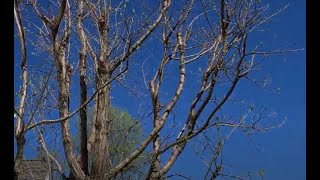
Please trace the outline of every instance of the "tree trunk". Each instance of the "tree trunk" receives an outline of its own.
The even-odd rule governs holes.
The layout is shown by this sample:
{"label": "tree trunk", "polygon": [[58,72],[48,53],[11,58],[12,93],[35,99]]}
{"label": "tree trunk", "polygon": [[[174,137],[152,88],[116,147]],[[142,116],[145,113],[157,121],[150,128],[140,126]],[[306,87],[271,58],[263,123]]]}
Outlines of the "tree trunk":
{"label": "tree trunk", "polygon": [[[71,69],[70,65],[67,64],[65,54],[65,49],[66,45],[65,44],[61,44],[61,49],[59,50],[58,45],[56,45],[55,50],[56,65],[57,71],[57,75],[59,87],[59,113],[61,118],[68,117],[69,113],[69,97]],[[73,149],[71,140],[70,129],[68,120],[61,122],[62,129],[63,145],[68,164],[73,175],[78,179],[84,179],[85,175],[81,168],[80,164],[77,161],[77,159],[73,152]]]}
{"label": "tree trunk", "polygon": [[17,151],[15,160],[14,165],[14,178],[15,180],[18,179],[19,173],[20,175],[20,170],[21,170],[20,166],[23,160],[23,154],[24,146],[26,141],[24,137],[25,136],[19,136],[21,137],[16,137],[17,143]]}
{"label": "tree trunk", "polygon": [[[87,95],[86,74],[86,70],[87,48],[86,39],[85,33],[82,26],[83,17],[84,1],[80,0],[79,3],[78,13],[77,17],[77,31],[82,45],[81,50],[79,54],[80,70],[80,88],[81,100],[80,105],[84,104],[87,100]],[[88,144],[87,129],[87,106],[86,106],[80,110],[80,162],[81,168],[87,176],[88,174],[89,176],[88,163],[88,149],[87,142]]]}
{"label": "tree trunk", "polygon": [[[81,137],[80,144],[80,161],[81,167],[85,174],[88,175],[88,158],[87,139],[87,108],[85,107],[80,110],[80,139]],[[86,56],[81,54],[80,55],[80,61],[81,65],[80,74],[80,85],[81,103],[79,104],[84,104],[87,100],[87,88],[85,80],[86,66]]]}
{"label": "tree trunk", "polygon": [[[110,126],[111,124],[109,119],[110,101],[109,97],[110,89],[110,85],[108,85],[99,92],[95,102],[95,107],[94,114],[95,112],[93,127],[93,136],[92,153],[94,154],[92,162],[92,169],[90,175],[90,179],[95,180],[101,180],[105,179],[104,175],[111,167],[111,162],[108,155],[108,134],[110,130]],[[107,73],[106,74],[102,73],[98,73],[97,82],[97,88],[105,85],[110,79],[111,75]]]}
{"label": "tree trunk", "polygon": [[[153,156],[150,168],[148,174],[147,179],[154,179],[154,178],[158,171],[160,171],[160,155],[158,155],[154,157]],[[154,114],[154,128],[158,128],[161,126],[160,119],[160,115],[159,111],[160,105],[159,105],[156,100],[156,106]],[[161,135],[157,134],[153,141],[153,152],[156,153],[160,151],[160,136]]]}

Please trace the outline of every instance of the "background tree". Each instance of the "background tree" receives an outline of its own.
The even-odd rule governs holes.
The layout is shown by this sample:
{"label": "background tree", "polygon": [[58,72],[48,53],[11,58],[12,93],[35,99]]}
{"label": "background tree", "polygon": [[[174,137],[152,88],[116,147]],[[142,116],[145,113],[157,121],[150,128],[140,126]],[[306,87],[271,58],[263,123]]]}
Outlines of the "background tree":
{"label": "background tree", "polygon": [[[116,164],[120,162],[123,158],[129,155],[134,151],[135,147],[141,143],[143,132],[142,128],[138,121],[132,118],[131,115],[127,112],[111,106],[110,113],[111,125],[112,129],[109,133],[108,140],[110,143],[110,156],[111,164]],[[119,178],[124,179],[141,179],[138,177],[145,177],[144,166],[149,159],[147,156],[140,156],[135,162],[131,164],[123,171],[119,174]],[[80,152],[80,122],[79,124],[76,130],[75,129],[76,135],[72,139],[74,143],[74,148],[76,152]],[[43,148],[40,148],[39,154],[37,155],[36,159],[46,159],[47,153]],[[92,115],[92,110],[88,109],[88,118],[87,126],[91,127],[93,122]],[[92,161],[94,155],[90,152],[88,155],[89,172],[91,168],[90,165]],[[62,166],[66,174],[68,174],[69,170],[67,163],[63,163]],[[61,160],[58,152],[49,152],[55,157]],[[90,131],[90,128],[87,130]]]}
{"label": "background tree", "polygon": [[[109,133],[108,138],[108,142],[110,142],[110,156],[111,164],[117,164],[123,160],[126,157],[132,153],[135,149],[141,142],[143,137],[143,131],[141,126],[138,121],[131,117],[131,115],[127,112],[111,106],[110,113],[110,117],[112,130]],[[126,169],[119,174],[118,178],[123,179],[140,179],[145,175],[144,169],[144,165],[147,163],[148,159],[146,156],[142,156],[136,159],[134,163],[130,164]],[[91,127],[93,120],[89,112],[88,119],[88,127]],[[95,154],[89,153],[89,165],[94,155]],[[75,142],[79,142],[78,138]],[[90,165],[89,168],[90,171]]]}
{"label": "background tree", "polygon": [[[269,12],[268,6],[259,1],[253,0],[172,1],[165,0],[155,3],[137,0],[113,1],[62,0],[58,1],[15,1],[14,6],[16,28],[21,46],[21,70],[16,73],[21,73],[21,87],[14,111],[17,115],[15,132],[17,151],[15,162],[15,174],[19,175],[19,165],[22,161],[24,148],[29,131],[35,131],[43,148],[47,149],[45,142],[52,138],[49,128],[62,130],[59,134],[60,142],[70,170],[75,179],[104,179],[121,178],[121,174],[143,156],[149,156],[147,179],[160,179],[164,178],[190,142],[204,141],[207,148],[197,149],[203,153],[212,153],[212,159],[208,165],[208,170],[204,177],[213,179],[222,174],[224,166],[221,154],[224,145],[236,129],[248,134],[258,131],[265,131],[281,126],[283,122],[262,122],[273,117],[264,107],[260,108],[250,104],[239,103],[240,107],[237,111],[225,114],[224,109],[229,108],[235,102],[232,95],[240,81],[247,80],[257,85],[264,87],[269,81],[258,82],[254,72],[264,58],[271,54],[284,53],[297,50],[267,50],[260,42],[258,33],[263,31],[266,25],[274,15],[281,11]],[[133,94],[136,98],[131,108],[136,109],[137,120],[147,128],[146,134],[137,146],[131,146],[129,154],[114,153],[113,118],[110,114],[112,101],[126,101],[120,97],[127,93]],[[72,139],[74,118],[79,113],[80,119],[80,152],[76,153]],[[88,129],[88,107],[93,108],[92,123]],[[46,149],[47,157],[59,165],[58,161]],[[130,125],[122,119],[118,125]],[[121,133],[126,135],[130,130],[124,128]],[[90,154],[92,159],[89,167]]]}

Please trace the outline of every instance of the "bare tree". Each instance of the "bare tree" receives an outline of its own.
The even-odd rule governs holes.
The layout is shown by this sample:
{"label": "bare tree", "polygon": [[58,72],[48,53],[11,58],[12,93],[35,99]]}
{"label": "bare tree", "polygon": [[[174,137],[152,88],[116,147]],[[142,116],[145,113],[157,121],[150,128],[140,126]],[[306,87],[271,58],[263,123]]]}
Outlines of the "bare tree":
{"label": "bare tree", "polygon": [[[19,176],[19,165],[22,161],[26,135],[31,130],[38,128],[42,147],[47,148],[45,144],[43,132],[49,127],[61,128],[62,147],[72,176],[76,179],[112,179],[128,169],[142,154],[150,158],[146,179],[160,179],[175,176],[167,174],[188,144],[195,137],[211,148],[210,153],[203,151],[213,156],[209,162],[204,162],[209,166],[204,178],[214,179],[219,175],[223,176],[222,148],[235,130],[240,130],[247,134],[257,131],[267,131],[283,124],[264,125],[261,120],[273,118],[262,109],[257,109],[249,104],[240,118],[224,115],[223,108],[228,102],[232,102],[232,95],[242,78],[259,84],[250,77],[263,58],[269,55],[289,52],[298,50],[284,50],[264,51],[258,40],[251,38],[251,34],[258,32],[282,9],[273,13],[269,13],[269,6],[257,0],[199,0],[178,1],[164,0],[154,3],[138,0],[125,1],[97,0],[93,1],[83,0],[74,1],[66,0],[45,2],[36,0],[22,1],[14,0],[14,10],[16,27],[21,47],[21,87],[15,112],[17,114],[15,134],[17,145],[17,152],[15,162],[15,174]],[[132,108],[150,107],[137,112],[139,119],[152,129],[132,152],[115,164],[111,161],[110,152],[112,145],[109,137],[112,130],[110,114],[113,92],[121,88],[134,95],[141,106]],[[75,152],[70,125],[78,112],[80,119],[80,153]],[[92,127],[87,127],[88,116],[87,107],[93,107],[93,120]],[[215,130],[215,137],[210,139],[208,135]],[[60,163],[46,150],[48,157]],[[91,165],[88,161],[89,153],[93,155]],[[164,159],[164,153],[168,158]]]}

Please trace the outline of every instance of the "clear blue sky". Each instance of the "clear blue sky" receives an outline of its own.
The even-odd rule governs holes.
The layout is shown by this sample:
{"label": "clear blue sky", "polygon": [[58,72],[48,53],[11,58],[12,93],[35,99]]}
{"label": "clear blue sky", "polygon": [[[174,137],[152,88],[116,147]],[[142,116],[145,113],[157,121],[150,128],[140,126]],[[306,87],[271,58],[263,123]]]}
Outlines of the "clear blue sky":
{"label": "clear blue sky", "polygon": [[[245,175],[249,171],[254,172],[264,168],[266,180],[282,180],[286,179],[295,180],[299,180],[306,179],[306,84],[306,51],[279,56],[272,56],[264,63],[263,72],[268,73],[272,76],[272,87],[281,89],[279,94],[272,94],[257,88],[246,89],[245,83],[236,93],[247,97],[250,102],[258,104],[265,104],[273,110],[278,113],[279,117],[287,117],[286,124],[280,128],[266,133],[257,133],[253,138],[256,143],[262,148],[262,151],[256,151],[249,139],[240,133],[236,133],[225,147],[224,155],[226,162],[233,166],[231,173],[235,175]],[[277,40],[271,42],[268,35],[263,40],[268,42],[271,48],[276,48],[293,43],[295,43],[295,48],[306,48],[306,42],[305,38],[306,30],[305,26],[306,12],[305,1],[301,0],[283,1],[272,0],[270,3],[271,7],[277,9],[288,3],[291,4],[286,11],[275,17],[270,27],[273,34],[277,34]],[[186,151],[182,154],[177,162],[173,167],[172,172],[179,172],[194,179],[201,179],[204,172],[204,166],[188,145]],[[114,105],[126,108],[130,113],[135,114],[136,108],[130,108],[134,102],[123,100],[128,97],[122,94],[127,92],[119,90],[113,94],[117,97],[125,97],[118,99],[114,99]],[[32,157],[33,149],[29,148],[25,156]],[[15,83],[15,90],[19,87],[18,83]],[[73,108],[79,106],[74,103]],[[16,55],[15,61],[19,60]],[[19,72],[16,69],[15,73]]]}

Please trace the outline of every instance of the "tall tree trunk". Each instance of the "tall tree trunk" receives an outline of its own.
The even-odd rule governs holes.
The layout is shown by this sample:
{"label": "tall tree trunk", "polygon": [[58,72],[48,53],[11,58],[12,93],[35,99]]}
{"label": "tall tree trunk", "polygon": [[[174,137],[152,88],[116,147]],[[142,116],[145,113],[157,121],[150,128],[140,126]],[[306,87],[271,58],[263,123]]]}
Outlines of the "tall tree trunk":
{"label": "tall tree trunk", "polygon": [[[80,161],[81,167],[85,174],[88,175],[88,158],[87,139],[87,110],[86,106],[80,110],[80,139],[81,137],[80,146],[80,155],[81,159]],[[85,79],[86,67],[86,56],[81,54],[80,55],[80,67],[81,65],[80,72],[80,85],[81,103],[79,104],[84,104],[87,100],[87,88]]]}
{"label": "tall tree trunk", "polygon": [[[111,162],[108,157],[108,134],[110,130],[110,125],[111,125],[109,117],[110,103],[109,95],[110,93],[110,85],[108,85],[99,92],[95,102],[95,116],[93,127],[93,132],[94,140],[92,149],[92,153],[94,154],[92,162],[92,168],[90,178],[96,180],[101,180],[105,179],[104,175],[111,167]],[[98,73],[97,82],[97,88],[105,85],[110,79],[111,75],[107,73]]]}
{"label": "tall tree trunk", "polygon": [[[66,63],[65,50],[65,46],[67,46],[63,43],[62,42],[61,46],[56,46],[55,53],[57,73],[59,88],[59,113],[61,118],[68,117],[69,113],[69,94],[70,86],[71,66]],[[61,122],[62,129],[63,145],[69,166],[72,173],[77,179],[84,179],[85,175],[81,168],[79,162],[78,164],[77,159],[73,152],[72,144],[71,140],[70,129],[68,120]],[[60,47],[61,49],[57,48]]]}
{"label": "tall tree trunk", "polygon": [[16,0],[14,0],[14,13],[15,21],[18,31],[21,49],[21,60],[22,82],[22,87],[20,91],[20,99],[19,108],[17,112],[14,113],[17,114],[17,124],[15,132],[15,136],[17,144],[17,150],[16,157],[14,163],[14,179],[17,179],[19,175],[20,166],[22,162],[23,158],[23,154],[25,142],[26,142],[25,137],[25,124],[23,120],[24,115],[25,111],[25,106],[27,94],[28,81],[27,62],[27,52],[25,34],[25,30],[23,27],[22,20],[19,7],[19,2]]}
{"label": "tall tree trunk", "polygon": [[[84,2],[83,0],[79,0],[79,4],[77,18],[77,31],[80,39],[81,45],[81,49],[79,53],[80,71],[80,90],[81,98],[80,105],[84,104],[87,100],[87,95],[86,74],[86,70],[87,48],[86,37],[82,24],[83,18]],[[86,106],[80,110],[80,162],[81,168],[87,176],[88,174],[89,176],[88,163],[88,149],[87,142],[88,144],[87,129],[87,106]]]}

